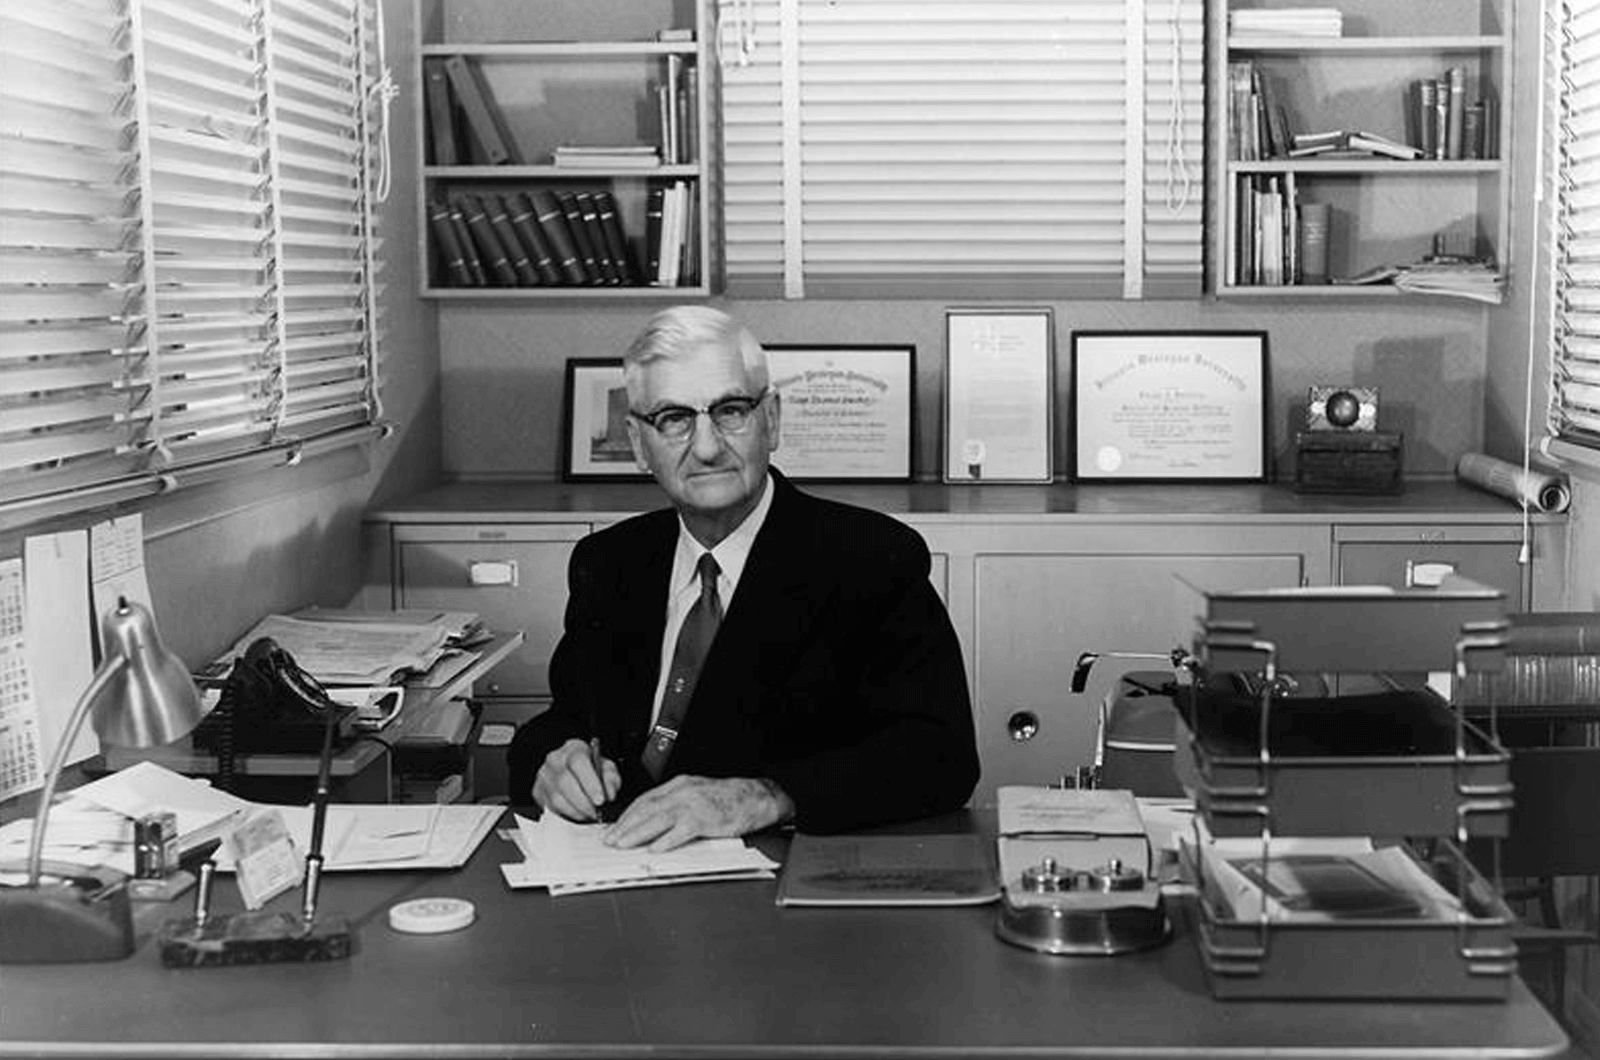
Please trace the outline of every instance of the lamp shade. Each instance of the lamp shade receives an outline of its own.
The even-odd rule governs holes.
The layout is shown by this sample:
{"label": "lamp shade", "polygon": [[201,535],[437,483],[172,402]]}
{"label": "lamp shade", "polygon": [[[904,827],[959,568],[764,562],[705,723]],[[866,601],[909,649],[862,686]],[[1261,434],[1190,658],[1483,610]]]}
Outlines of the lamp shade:
{"label": "lamp shade", "polygon": [[182,661],[165,648],[148,609],[124,598],[102,618],[103,666],[110,667],[119,657],[124,662],[94,694],[90,709],[93,727],[103,741],[114,746],[145,747],[169,743],[193,730],[205,713],[194,681]]}

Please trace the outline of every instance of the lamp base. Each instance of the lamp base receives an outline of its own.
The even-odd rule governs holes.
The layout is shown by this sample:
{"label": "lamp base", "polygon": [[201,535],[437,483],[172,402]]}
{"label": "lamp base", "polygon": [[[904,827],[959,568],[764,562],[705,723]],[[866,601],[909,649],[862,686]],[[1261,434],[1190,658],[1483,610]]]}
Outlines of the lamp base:
{"label": "lamp base", "polygon": [[288,912],[259,911],[208,917],[202,926],[192,918],[168,921],[159,932],[159,950],[164,967],[187,968],[272,963],[300,963],[348,958],[352,950],[353,934],[345,916],[336,915],[308,922]]}
{"label": "lamp base", "polygon": [[60,963],[115,960],[127,957],[136,948],[126,879],[119,874],[70,869],[74,875],[43,879],[37,887],[0,886],[0,964]]}

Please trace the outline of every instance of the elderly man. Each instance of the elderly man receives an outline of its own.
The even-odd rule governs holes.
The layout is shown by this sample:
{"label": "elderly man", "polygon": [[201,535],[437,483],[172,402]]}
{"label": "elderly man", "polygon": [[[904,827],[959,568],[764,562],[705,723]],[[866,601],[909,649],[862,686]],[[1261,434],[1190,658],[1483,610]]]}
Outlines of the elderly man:
{"label": "elderly man", "polygon": [[520,728],[508,754],[513,795],[577,821],[609,820],[607,842],[663,850],[702,836],[737,836],[789,821],[805,831],[837,831],[953,810],[964,804],[977,781],[978,763],[966,676],[949,616],[928,582],[929,552],[917,532],[886,515],[806,495],[768,464],[780,440],[780,397],[769,387],[765,353],[750,332],[716,308],[683,305],[654,315],[624,356],[624,378],[630,409],[627,428],[635,458],[665,492],[673,507],[632,518],[581,540],[571,558],[564,633],[551,662],[552,707]]}

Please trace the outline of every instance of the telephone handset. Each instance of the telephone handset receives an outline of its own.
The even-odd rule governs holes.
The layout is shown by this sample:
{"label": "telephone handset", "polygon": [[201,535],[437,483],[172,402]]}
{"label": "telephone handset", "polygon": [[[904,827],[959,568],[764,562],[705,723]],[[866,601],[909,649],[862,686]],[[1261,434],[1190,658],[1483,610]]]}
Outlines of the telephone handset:
{"label": "telephone handset", "polygon": [[335,742],[343,742],[351,736],[357,708],[334,701],[319,681],[299,666],[288,651],[271,639],[264,637],[253,641],[236,661],[226,680],[217,706],[194,733],[195,748],[242,753],[283,752],[319,752],[329,711],[335,712]]}

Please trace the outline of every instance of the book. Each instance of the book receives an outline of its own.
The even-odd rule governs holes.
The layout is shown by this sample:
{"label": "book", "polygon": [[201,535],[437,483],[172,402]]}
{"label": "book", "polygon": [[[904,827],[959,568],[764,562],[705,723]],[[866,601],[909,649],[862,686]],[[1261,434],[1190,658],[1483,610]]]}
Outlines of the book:
{"label": "book", "polygon": [[505,201],[501,196],[485,192],[481,197],[484,209],[499,241],[509,259],[519,286],[539,286],[542,282],[539,274],[532,264],[521,238],[511,222]]}
{"label": "book", "polygon": [[679,286],[680,259],[682,240],[684,185],[682,181],[674,181],[664,192],[662,210],[658,266],[655,282],[657,286],[674,287]]}
{"label": "book", "polygon": [[659,263],[661,228],[665,187],[660,184],[652,184],[647,194],[645,236],[645,278],[648,283],[654,283],[659,273]]}
{"label": "book", "polygon": [[450,205],[444,201],[436,200],[429,203],[427,210],[440,268],[439,274],[445,286],[468,287],[476,285],[473,274],[467,265],[464,253],[452,218]]}
{"label": "book", "polygon": [[659,148],[644,145],[600,146],[591,147],[572,145],[560,145],[553,152],[553,164],[560,167],[591,167],[609,169],[641,169],[658,168],[661,163]]}
{"label": "book", "polygon": [[432,57],[424,59],[424,90],[429,121],[429,157],[433,165],[456,165],[459,157],[453,99],[450,92],[449,77],[442,58]]}
{"label": "book", "polygon": [[612,259],[609,243],[592,193],[584,191],[573,192],[573,199],[576,204],[590,243],[593,249],[597,265],[605,283],[609,285],[620,285],[624,280],[620,264]]}
{"label": "book", "polygon": [[592,285],[605,285],[609,280],[602,267],[580,204],[572,192],[558,192],[556,198],[566,222],[566,226],[584,268],[588,283]]}
{"label": "book", "polygon": [[560,285],[563,281],[563,274],[557,262],[553,248],[538,220],[531,201],[526,193],[518,192],[504,197],[506,213],[542,283],[548,285]]}
{"label": "book", "polygon": [[460,210],[487,274],[499,286],[517,286],[518,278],[507,252],[489,217],[483,202],[476,195],[469,193],[458,193],[452,197]]}
{"label": "book", "polygon": [[589,274],[578,249],[577,244],[567,225],[566,216],[559,200],[554,192],[543,188],[536,188],[527,193],[537,223],[548,239],[558,268],[569,284],[585,285],[590,282]]}
{"label": "book", "polygon": [[1463,67],[1458,66],[1449,68],[1446,75],[1448,98],[1447,106],[1446,141],[1445,157],[1449,159],[1460,159],[1464,157],[1463,146],[1466,86],[1465,82],[1466,72]]}
{"label": "book", "polygon": [[1328,283],[1328,244],[1331,222],[1331,208],[1329,204],[1307,202],[1300,205],[1298,216],[1299,250],[1299,282],[1311,285],[1319,285]]}
{"label": "book", "polygon": [[608,256],[620,273],[621,282],[636,286],[641,280],[639,271],[631,253],[618,211],[618,207],[614,196],[609,190],[598,190],[591,195],[608,250]]}
{"label": "book", "polygon": [[506,132],[499,114],[486,87],[481,81],[476,67],[464,55],[451,55],[444,60],[452,89],[466,119],[466,124],[478,149],[482,162],[492,165],[508,164],[519,161],[513,149],[513,142]]}
{"label": "book", "polygon": [[475,243],[467,226],[464,214],[458,202],[450,201],[450,219],[457,236],[457,242],[461,249],[463,258],[470,273],[472,286],[487,286],[489,279],[477,252]]}
{"label": "book", "polygon": [[1346,135],[1345,147],[1353,151],[1360,151],[1402,160],[1410,160],[1422,157],[1421,149],[1412,145],[1399,142],[1381,135],[1364,131],[1352,131]]}
{"label": "book", "polygon": [[936,906],[985,904],[999,899],[1000,887],[989,843],[978,833],[914,835],[817,835],[795,833],[779,880],[776,901],[780,907],[811,906]]}

